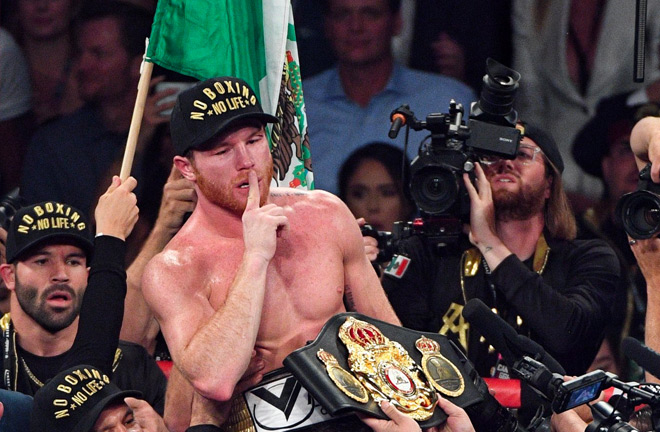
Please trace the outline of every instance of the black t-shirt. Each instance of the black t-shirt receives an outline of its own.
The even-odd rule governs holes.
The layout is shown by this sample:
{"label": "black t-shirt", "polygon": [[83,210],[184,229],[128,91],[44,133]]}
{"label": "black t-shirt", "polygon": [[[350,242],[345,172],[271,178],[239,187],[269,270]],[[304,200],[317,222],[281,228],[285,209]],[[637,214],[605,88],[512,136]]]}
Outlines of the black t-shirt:
{"label": "black t-shirt", "polygon": [[[125,243],[117,238],[106,236],[96,237],[94,254],[90,267],[90,273],[80,314],[79,326],[76,338],[70,350],[60,355],[51,357],[39,357],[25,351],[18,346],[14,347],[8,359],[4,363],[4,372],[13,377],[10,388],[32,396],[41,386],[37,382],[44,383],[61,371],[80,364],[93,365],[106,373],[123,390],[139,390],[158,413],[163,414],[166,383],[166,378],[155,361],[142,346],[130,342],[118,341],[122,322],[126,289],[126,273],[124,269]],[[0,347],[0,353],[4,359],[5,342]],[[120,357],[116,359],[118,345],[120,349]],[[118,365],[113,373],[113,364]],[[7,387],[3,381],[3,387]]]}
{"label": "black t-shirt", "polygon": [[613,314],[613,308],[622,306],[622,287],[619,281],[620,270],[619,261],[610,247],[601,240],[555,240],[546,235],[549,252],[546,265],[540,275],[532,269],[531,262],[525,263],[512,254],[503,261],[491,274],[487,276],[482,261],[476,261],[477,269],[473,276],[461,275],[463,251],[470,246],[465,242],[450,245],[438,250],[420,235],[406,239],[400,247],[411,260],[401,279],[386,274],[383,279],[383,285],[390,301],[403,326],[418,330],[445,334],[466,350],[469,358],[482,376],[490,376],[492,360],[487,351],[488,344],[481,341],[478,333],[471,329],[460,313],[467,300],[477,297],[491,307],[496,306],[500,314],[519,331],[542,345],[548,353],[561,363],[569,375],[582,375],[591,363],[603,338],[605,325]]}

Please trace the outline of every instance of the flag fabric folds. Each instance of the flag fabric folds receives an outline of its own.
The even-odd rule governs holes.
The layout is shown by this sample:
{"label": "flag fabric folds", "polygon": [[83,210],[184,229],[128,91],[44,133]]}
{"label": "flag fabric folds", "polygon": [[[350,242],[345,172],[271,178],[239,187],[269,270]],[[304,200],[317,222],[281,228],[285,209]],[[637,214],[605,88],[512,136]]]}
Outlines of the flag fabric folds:
{"label": "flag fabric folds", "polygon": [[147,52],[147,60],[173,71],[202,80],[219,76],[234,76],[244,79],[256,92],[265,111],[278,117],[281,122],[270,129],[270,140],[275,172],[273,183],[282,186],[313,188],[313,176],[311,170],[311,160],[292,8],[289,0],[159,0]]}

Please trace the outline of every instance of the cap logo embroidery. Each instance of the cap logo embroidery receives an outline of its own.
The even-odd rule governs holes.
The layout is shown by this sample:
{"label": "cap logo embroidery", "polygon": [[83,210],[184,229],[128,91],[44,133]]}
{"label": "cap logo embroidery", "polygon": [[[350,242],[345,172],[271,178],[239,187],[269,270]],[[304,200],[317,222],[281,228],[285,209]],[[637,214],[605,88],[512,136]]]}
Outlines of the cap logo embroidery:
{"label": "cap logo embroidery", "polygon": [[[249,107],[257,104],[257,98],[250,88],[239,83],[226,80],[221,82],[219,81],[213,82],[212,86],[203,89],[202,91],[208,100],[201,100],[197,99],[193,101],[193,106],[201,111],[191,111],[190,116],[190,120],[204,120],[206,116],[220,115],[228,111],[232,111]],[[224,99],[216,100],[223,95],[227,95]]]}
{"label": "cap logo embroidery", "polygon": [[39,231],[51,229],[77,229],[82,232],[86,227],[86,224],[80,220],[81,216],[77,211],[69,206],[59,203],[47,202],[42,206],[38,205],[33,208],[32,214],[27,213],[21,218],[21,222],[18,226],[16,232],[22,234],[28,234],[32,231]]}
{"label": "cap logo embroidery", "polygon": [[[64,380],[66,384],[62,383],[57,386],[57,391],[69,396],[59,395],[62,397],[53,399],[53,406],[65,408],[54,412],[55,420],[70,416],[69,410],[72,411],[82,406],[88,399],[106,386],[110,381],[108,376],[95,369],[90,369],[84,368],[75,370],[65,376]],[[76,389],[70,386],[77,386],[81,385]],[[87,379],[89,381],[83,384]]]}

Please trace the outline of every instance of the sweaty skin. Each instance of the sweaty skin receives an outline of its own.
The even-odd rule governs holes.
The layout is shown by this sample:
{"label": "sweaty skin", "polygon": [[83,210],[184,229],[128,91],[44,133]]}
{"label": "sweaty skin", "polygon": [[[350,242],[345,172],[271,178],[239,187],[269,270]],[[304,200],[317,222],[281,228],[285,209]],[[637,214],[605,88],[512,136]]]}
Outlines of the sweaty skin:
{"label": "sweaty skin", "polygon": [[[308,192],[276,187],[267,194],[270,177],[259,175],[259,162],[270,163],[266,141],[255,145],[250,137],[241,138],[242,129],[218,146],[223,149],[230,147],[239,162],[228,165],[234,172],[227,193],[238,202],[246,202],[244,212],[240,214],[218,206],[199,193],[195,212],[162,253],[151,261],[145,273],[144,284],[145,296],[160,323],[177,367],[202,396],[218,400],[229,400],[254,355],[263,363],[265,372],[281,367],[283,360],[289,353],[315,338],[324,323],[334,314],[345,311],[344,302],[361,313],[393,323],[399,323],[365,254],[359,228],[347,207],[333,195],[319,191]],[[220,158],[221,153],[211,150],[211,156]],[[195,155],[197,166],[203,166],[202,160]]]}

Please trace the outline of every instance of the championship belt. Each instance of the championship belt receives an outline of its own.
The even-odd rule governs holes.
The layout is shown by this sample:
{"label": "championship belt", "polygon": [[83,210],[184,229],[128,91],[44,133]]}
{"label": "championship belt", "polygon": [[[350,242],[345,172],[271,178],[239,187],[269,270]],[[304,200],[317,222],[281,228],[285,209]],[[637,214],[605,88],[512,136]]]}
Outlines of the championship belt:
{"label": "championship belt", "polygon": [[423,333],[400,327],[355,313],[341,313],[331,318],[324,326],[315,340],[304,347],[295,351],[285,358],[284,364],[328,413],[336,416],[350,411],[361,411],[378,418],[387,419],[377,403],[382,400],[387,400],[404,413],[419,422],[422,428],[432,427],[446,421],[446,414],[435,405],[439,394],[464,408],[482,402],[483,398],[476,387],[468,377],[469,366],[465,366],[466,359],[445,336],[433,333]]}
{"label": "championship belt", "polygon": [[229,417],[222,427],[225,432],[240,432],[293,431],[300,432],[361,431],[371,431],[356,416],[345,413],[336,416],[332,415],[316,401],[291,373],[282,368],[268,373],[260,383],[240,395],[234,397]]}

